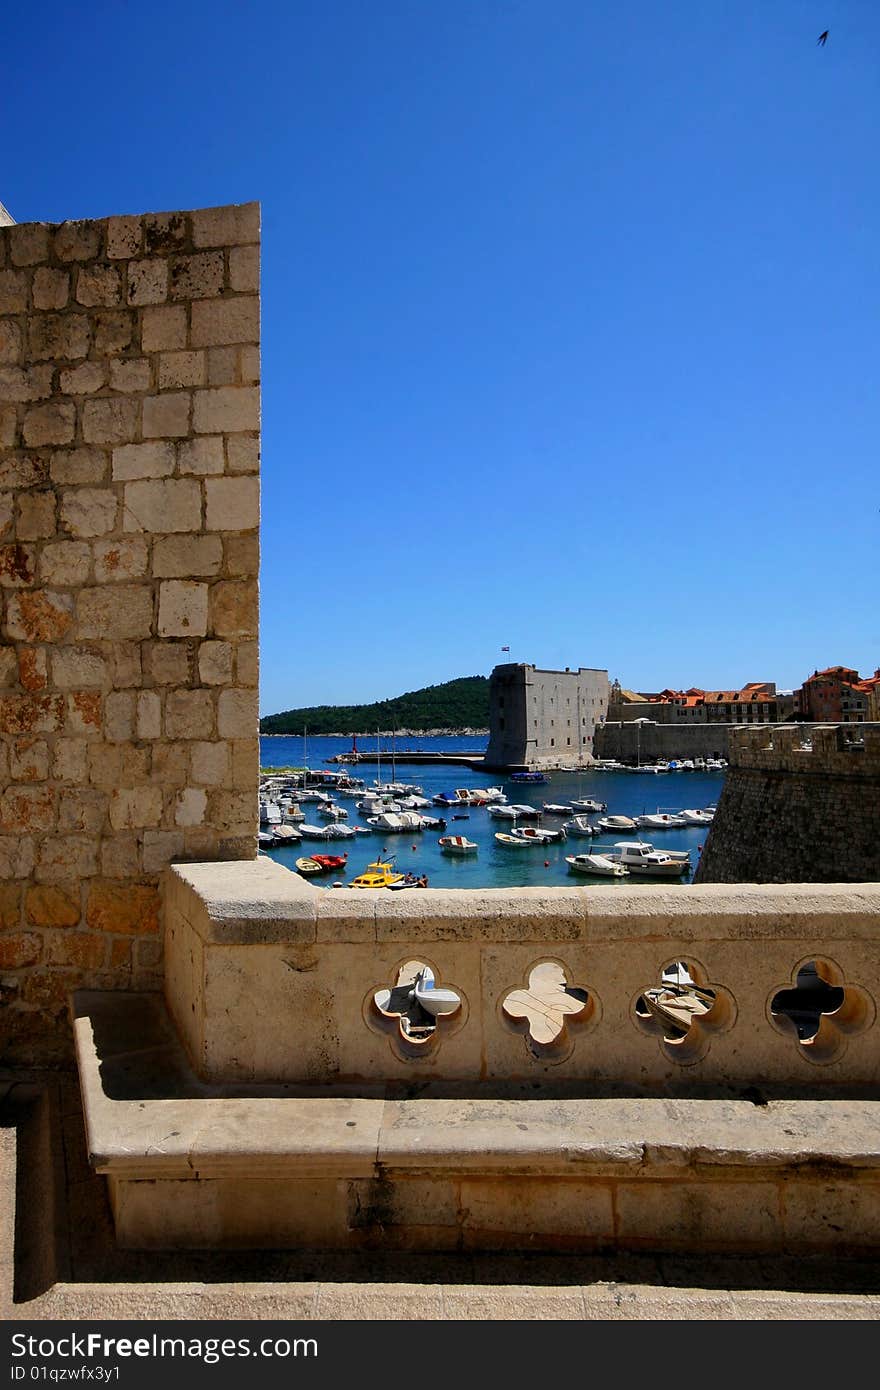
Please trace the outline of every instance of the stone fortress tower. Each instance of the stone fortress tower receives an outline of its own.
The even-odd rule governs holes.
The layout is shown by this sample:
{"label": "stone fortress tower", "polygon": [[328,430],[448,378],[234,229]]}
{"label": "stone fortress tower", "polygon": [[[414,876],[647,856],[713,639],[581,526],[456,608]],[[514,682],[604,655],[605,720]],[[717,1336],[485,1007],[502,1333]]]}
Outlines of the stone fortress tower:
{"label": "stone fortress tower", "polygon": [[609,696],[608,670],[580,667],[575,671],[542,670],[526,663],[507,663],[494,667],[490,679],[490,736],[484,763],[485,768],[528,768],[573,767],[592,761],[595,729],[606,718]]}

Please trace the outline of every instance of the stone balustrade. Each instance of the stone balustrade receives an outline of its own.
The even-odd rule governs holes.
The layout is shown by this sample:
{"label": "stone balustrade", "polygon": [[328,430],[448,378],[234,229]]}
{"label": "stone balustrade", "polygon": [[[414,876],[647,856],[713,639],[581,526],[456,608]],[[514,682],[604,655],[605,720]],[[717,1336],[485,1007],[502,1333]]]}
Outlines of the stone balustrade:
{"label": "stone balustrade", "polygon": [[[566,889],[366,891],[316,888],[267,858],[252,862],[170,866],[164,878],[167,1004],[196,1071],[208,1082],[358,1086],[410,1082],[454,1085],[470,1094],[555,1086],[586,1095],[723,1095],[754,1087],[782,1095],[863,1094],[880,1079],[876,1024],[880,885],[615,886]],[[660,985],[664,967],[685,961],[696,984],[710,991],[711,1006],[679,1037],[644,1009],[644,992]],[[799,968],[811,961],[831,989],[813,1037],[800,1038],[792,1018],[773,1007],[780,994],[796,987]],[[406,1016],[405,997],[419,969],[431,970],[436,990],[453,991],[461,1002],[420,1029]]]}

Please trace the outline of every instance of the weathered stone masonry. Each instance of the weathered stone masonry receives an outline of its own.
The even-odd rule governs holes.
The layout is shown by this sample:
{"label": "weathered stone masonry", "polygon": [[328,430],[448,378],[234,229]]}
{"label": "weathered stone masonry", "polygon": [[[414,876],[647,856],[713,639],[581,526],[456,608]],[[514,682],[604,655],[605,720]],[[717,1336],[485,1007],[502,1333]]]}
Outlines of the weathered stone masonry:
{"label": "weathered stone masonry", "polygon": [[259,206],[253,204],[195,211],[0,227],[0,1057],[38,1060],[65,1044],[67,999],[73,987],[127,988],[161,982],[158,875],[171,860],[241,859],[254,857],[258,767],[259,357]]}
{"label": "weathered stone masonry", "polygon": [[781,726],[738,730],[730,734],[730,768],[694,880],[701,883],[870,882],[880,881],[880,724],[835,726]]}

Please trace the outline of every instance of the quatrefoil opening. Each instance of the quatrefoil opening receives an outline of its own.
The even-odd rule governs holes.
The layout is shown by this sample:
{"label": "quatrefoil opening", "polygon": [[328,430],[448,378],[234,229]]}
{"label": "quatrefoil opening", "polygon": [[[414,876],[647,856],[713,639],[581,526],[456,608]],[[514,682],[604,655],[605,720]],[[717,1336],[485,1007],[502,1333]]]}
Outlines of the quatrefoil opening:
{"label": "quatrefoil opening", "polygon": [[561,1060],[571,1052],[573,1045],[568,1036],[570,1023],[585,1023],[593,1012],[592,1000],[588,991],[568,984],[565,970],[559,961],[545,959],[530,969],[527,987],[510,990],[502,1000],[502,1015],[516,1030],[524,1034],[527,1048],[534,1056]]}
{"label": "quatrefoil opening", "polygon": [[825,1063],[837,1060],[845,1052],[847,1035],[860,1033],[874,1021],[875,1009],[869,994],[858,986],[847,984],[842,969],[834,962],[827,958],[801,960],[792,973],[793,984],[775,991],[769,1002],[769,1018],[776,1030],[795,1040],[802,1056],[812,1062]]}
{"label": "quatrefoil opening", "polygon": [[725,989],[705,983],[707,973],[695,962],[672,960],[662,968],[659,984],[646,990],[635,999],[633,1009],[639,1027],[646,1033],[658,1038],[664,1051],[671,1060],[687,1064],[698,1061],[708,1050],[711,1033],[732,1027],[735,1011],[732,998]]}
{"label": "quatrefoil opening", "polygon": [[407,1049],[424,1050],[435,1041],[438,1029],[444,1021],[461,1014],[462,998],[457,990],[436,984],[435,971],[428,963],[418,960],[409,960],[398,968],[395,985],[372,992],[372,1003],[380,1019],[391,1025],[399,1040]]}

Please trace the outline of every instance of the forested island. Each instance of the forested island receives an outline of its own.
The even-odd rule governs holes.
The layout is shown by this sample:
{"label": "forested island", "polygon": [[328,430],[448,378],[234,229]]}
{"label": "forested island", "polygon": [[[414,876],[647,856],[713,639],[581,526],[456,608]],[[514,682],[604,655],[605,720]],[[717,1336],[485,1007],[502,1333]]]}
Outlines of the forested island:
{"label": "forested island", "polygon": [[370,704],[349,706],[325,705],[295,709],[263,717],[260,721],[260,733],[267,735],[301,734],[306,730],[309,735],[345,735],[399,732],[426,733],[439,731],[453,733],[487,733],[489,721],[489,681],[485,676],[468,676],[405,693],[395,698]]}

